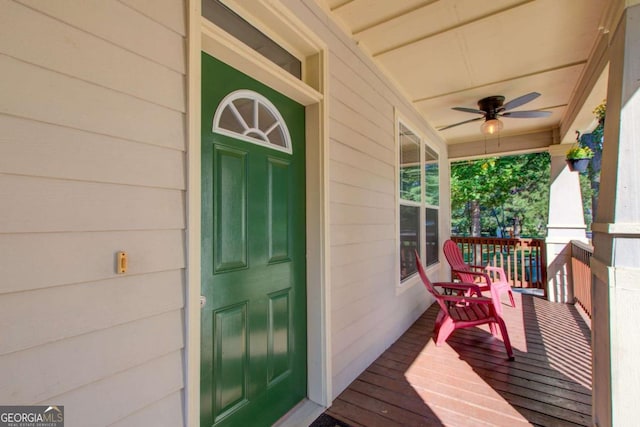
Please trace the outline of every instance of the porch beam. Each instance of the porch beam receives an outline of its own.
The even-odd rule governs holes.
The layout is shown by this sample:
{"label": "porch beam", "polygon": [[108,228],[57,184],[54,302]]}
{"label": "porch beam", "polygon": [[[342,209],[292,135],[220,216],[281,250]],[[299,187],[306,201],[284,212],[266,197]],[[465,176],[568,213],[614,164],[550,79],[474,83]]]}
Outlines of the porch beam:
{"label": "porch beam", "polygon": [[499,156],[521,154],[546,151],[552,145],[558,142],[557,133],[557,129],[550,129],[543,131],[518,135],[493,137],[462,143],[452,144],[448,146],[448,155],[450,161],[464,160],[494,156]]}
{"label": "porch beam", "polygon": [[602,79],[606,79],[606,71],[609,60],[608,52],[609,34],[601,32],[598,36],[596,44],[586,64],[585,69],[573,95],[569,102],[565,116],[561,123],[559,132],[563,141],[575,141],[575,131],[584,132],[589,123],[594,121],[592,110],[594,106],[599,104],[606,96],[606,85]]}

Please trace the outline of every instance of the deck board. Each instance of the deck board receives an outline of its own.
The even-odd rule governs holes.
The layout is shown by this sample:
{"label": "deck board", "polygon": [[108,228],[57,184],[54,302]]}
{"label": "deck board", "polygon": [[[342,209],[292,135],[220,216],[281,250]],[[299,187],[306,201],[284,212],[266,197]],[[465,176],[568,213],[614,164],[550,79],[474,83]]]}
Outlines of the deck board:
{"label": "deck board", "polygon": [[509,426],[528,425],[551,426],[591,426],[591,353],[590,330],[574,306],[552,303],[531,295],[516,294],[516,309],[503,303],[503,313],[515,353],[516,361],[509,362],[501,339],[490,336],[488,326],[458,330],[440,347],[435,347],[432,332],[438,307],[434,304],[338,397],[327,411],[329,415],[353,426]]}

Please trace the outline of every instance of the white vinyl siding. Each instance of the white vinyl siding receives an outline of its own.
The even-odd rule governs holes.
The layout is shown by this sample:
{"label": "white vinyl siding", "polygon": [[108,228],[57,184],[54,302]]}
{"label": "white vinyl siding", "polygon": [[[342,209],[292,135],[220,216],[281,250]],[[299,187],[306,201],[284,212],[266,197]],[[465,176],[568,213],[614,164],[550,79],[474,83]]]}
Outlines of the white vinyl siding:
{"label": "white vinyl siding", "polygon": [[[7,0],[0,4],[0,129],[0,326],[0,401],[4,404],[64,404],[68,425],[174,426],[183,424],[185,262],[186,37],[185,4],[176,0]],[[394,111],[400,111],[445,154],[447,149],[401,94],[313,0],[281,0],[291,13],[326,43],[328,54],[328,181],[329,275],[328,279],[332,394],[334,398],[408,328],[430,302],[422,288],[415,285],[397,294],[397,225],[395,126]],[[122,250],[129,254],[129,271],[124,276],[115,274],[115,253]],[[448,217],[448,200],[440,200],[440,218]]]}
{"label": "white vinyl siding", "polygon": [[[68,425],[179,425],[183,423],[184,272],[185,262],[185,70],[185,5],[175,0],[70,1],[4,1],[0,6],[0,127],[2,131],[0,146],[0,309],[0,401],[4,404],[63,404]],[[129,271],[122,276],[115,273],[115,253],[122,250],[129,254]]]}
{"label": "white vinyl siding", "polygon": [[338,26],[329,21],[324,11],[312,0],[285,0],[285,4],[326,43],[329,51],[328,65],[329,71],[328,91],[329,165],[328,169],[329,195],[330,294],[332,391],[334,398],[410,326],[430,302],[424,289],[414,286],[396,295],[397,269],[397,248],[396,223],[397,212],[396,187],[395,108],[399,110],[413,122],[421,124],[420,132],[430,132],[413,108],[375,66],[371,60],[363,55]]}

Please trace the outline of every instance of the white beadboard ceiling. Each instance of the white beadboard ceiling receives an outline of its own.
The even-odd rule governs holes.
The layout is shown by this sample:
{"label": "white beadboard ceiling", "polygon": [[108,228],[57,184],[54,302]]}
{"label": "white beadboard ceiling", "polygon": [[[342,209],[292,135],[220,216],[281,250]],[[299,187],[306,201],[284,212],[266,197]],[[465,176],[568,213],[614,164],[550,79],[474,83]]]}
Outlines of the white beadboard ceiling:
{"label": "white beadboard ceiling", "polygon": [[[505,127],[500,135],[516,135],[559,127],[566,118],[567,109],[599,35],[611,0],[317,0],[365,53],[391,77],[416,108],[435,129],[480,116],[452,110],[454,106],[477,108],[477,100],[488,96],[501,95],[506,98],[505,102],[530,92],[540,92],[540,97],[513,110],[544,110],[553,112],[548,118],[502,118]],[[440,135],[450,144],[481,139],[481,120],[440,131]],[[599,87],[593,90],[598,93],[588,100],[595,105],[584,105],[583,121],[592,119],[590,113],[606,91],[606,79],[600,79]]]}

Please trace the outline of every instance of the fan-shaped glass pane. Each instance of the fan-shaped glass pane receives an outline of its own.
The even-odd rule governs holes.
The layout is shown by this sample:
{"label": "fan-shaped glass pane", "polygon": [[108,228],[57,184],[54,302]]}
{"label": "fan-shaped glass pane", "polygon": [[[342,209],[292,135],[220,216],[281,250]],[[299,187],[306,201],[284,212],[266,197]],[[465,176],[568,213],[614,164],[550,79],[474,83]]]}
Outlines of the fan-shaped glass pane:
{"label": "fan-shaped glass pane", "polygon": [[245,90],[241,90],[230,93],[221,102],[214,116],[213,125],[213,131],[257,144],[267,146],[274,149],[288,153],[292,152],[290,137],[287,126],[278,110],[269,100],[256,92]]}
{"label": "fan-shaped glass pane", "polygon": [[258,122],[257,127],[266,134],[268,134],[268,131],[277,123],[277,119],[273,115],[264,105],[258,103]]}
{"label": "fan-shaped glass pane", "polygon": [[255,127],[255,123],[253,115],[254,100],[250,99],[242,98],[244,99],[237,99],[233,101],[233,104],[236,108],[240,115],[242,119],[246,124],[248,129]]}
{"label": "fan-shaped glass pane", "polygon": [[220,127],[235,133],[243,134],[246,129],[244,128],[234,112],[231,108],[227,108],[222,111],[220,119]]}
{"label": "fan-shaped glass pane", "polygon": [[278,125],[276,128],[271,131],[268,135],[270,142],[275,145],[282,147],[286,147],[286,138],[282,128]]}

